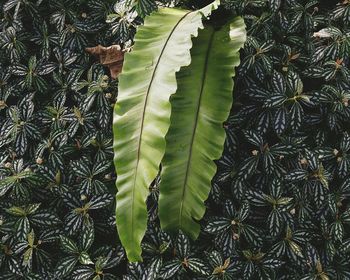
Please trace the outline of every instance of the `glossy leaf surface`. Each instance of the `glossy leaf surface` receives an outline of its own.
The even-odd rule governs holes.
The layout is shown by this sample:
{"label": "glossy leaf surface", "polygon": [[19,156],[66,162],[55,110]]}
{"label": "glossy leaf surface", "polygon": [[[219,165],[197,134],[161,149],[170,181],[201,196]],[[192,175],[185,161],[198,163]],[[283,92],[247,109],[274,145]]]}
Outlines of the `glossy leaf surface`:
{"label": "glossy leaf surface", "polygon": [[194,39],[194,45],[191,51],[192,60],[191,65],[182,69],[177,76],[178,90],[171,100],[172,108],[171,125],[166,138],[167,144],[166,154],[162,163],[162,170],[160,187],[159,214],[163,229],[181,229],[193,238],[198,236],[201,227],[196,221],[203,217],[205,210],[204,202],[208,197],[211,187],[211,181],[216,171],[216,166],[213,160],[219,159],[222,153],[225,136],[223,125],[229,114],[232,102],[233,77],[235,72],[234,67],[240,63],[239,52],[246,39],[245,25],[243,19],[237,18],[231,23],[216,31],[211,25],[200,31],[199,36]]}

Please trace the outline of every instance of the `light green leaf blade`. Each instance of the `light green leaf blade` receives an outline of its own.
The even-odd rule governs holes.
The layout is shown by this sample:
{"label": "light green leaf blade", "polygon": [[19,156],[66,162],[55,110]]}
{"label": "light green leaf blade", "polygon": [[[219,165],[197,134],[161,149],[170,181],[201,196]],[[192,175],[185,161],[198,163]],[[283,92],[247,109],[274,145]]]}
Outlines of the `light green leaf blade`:
{"label": "light green leaf blade", "polygon": [[240,63],[239,50],[244,44],[246,37],[245,27],[243,19],[237,17],[233,22],[217,30],[209,26],[199,32],[199,36],[193,40],[193,47],[191,51],[192,59],[191,65],[182,69],[177,75],[178,89],[171,99],[172,111],[170,128],[166,138],[166,151],[162,164],[159,205],[159,214],[162,228],[166,230],[176,230],[181,229],[194,239],[199,235],[200,227],[196,221],[203,217],[205,210],[204,202],[208,197],[211,187],[211,181],[216,171],[216,164],[212,161],[221,157],[225,136],[225,132],[223,128],[223,123],[227,118],[231,109],[234,69]]}
{"label": "light green leaf blade", "polygon": [[191,36],[197,36],[198,28],[202,28],[202,17],[218,6],[219,0],[199,11],[190,11],[166,8],[161,9],[145,19],[144,26],[139,27],[135,39],[135,44],[132,52],[126,54],[122,73],[119,78],[118,100],[114,112],[114,159],[117,175],[117,201],[116,218],[119,235],[130,261],[142,261],[140,244],[146,230],[147,218],[146,198],[149,192],[148,188],[157,175],[160,163],[165,151],[165,136],[170,124],[170,105],[169,98],[171,94],[175,93],[177,87],[175,74],[183,66],[189,65],[191,60],[189,51],[192,46]]}

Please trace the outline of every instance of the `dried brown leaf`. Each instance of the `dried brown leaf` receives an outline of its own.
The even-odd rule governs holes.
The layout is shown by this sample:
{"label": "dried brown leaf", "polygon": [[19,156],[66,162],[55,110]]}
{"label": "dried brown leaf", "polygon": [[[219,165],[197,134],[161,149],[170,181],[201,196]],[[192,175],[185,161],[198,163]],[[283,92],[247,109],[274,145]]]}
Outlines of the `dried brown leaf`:
{"label": "dried brown leaf", "polygon": [[118,45],[114,45],[107,47],[101,46],[103,45],[97,45],[99,46],[88,48],[86,48],[86,51],[91,54],[96,56],[99,57],[100,63],[105,66],[109,68],[112,79],[116,79],[119,75],[121,73],[124,59],[124,55],[125,51],[120,49],[122,48]]}

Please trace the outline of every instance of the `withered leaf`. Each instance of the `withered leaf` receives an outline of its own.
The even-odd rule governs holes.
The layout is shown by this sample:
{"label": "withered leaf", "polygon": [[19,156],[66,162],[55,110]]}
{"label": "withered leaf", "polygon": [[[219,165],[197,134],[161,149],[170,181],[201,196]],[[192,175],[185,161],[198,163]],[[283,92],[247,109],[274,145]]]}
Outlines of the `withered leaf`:
{"label": "withered leaf", "polygon": [[121,73],[124,59],[124,55],[125,51],[120,49],[122,48],[118,45],[114,45],[107,47],[101,46],[103,45],[97,45],[99,46],[89,48],[85,48],[87,52],[93,55],[98,56],[101,64],[108,67],[109,68],[112,79],[116,79],[119,75]]}

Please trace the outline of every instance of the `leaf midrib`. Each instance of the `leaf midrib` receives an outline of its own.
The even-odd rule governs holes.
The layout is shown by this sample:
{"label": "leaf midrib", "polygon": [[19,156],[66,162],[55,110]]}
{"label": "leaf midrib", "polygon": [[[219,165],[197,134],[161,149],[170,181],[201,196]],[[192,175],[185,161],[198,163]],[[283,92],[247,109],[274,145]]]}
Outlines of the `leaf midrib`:
{"label": "leaf midrib", "polygon": [[179,220],[179,225],[181,229],[182,227],[182,216],[184,205],[184,201],[186,194],[187,188],[186,188],[189,175],[189,172],[193,153],[192,151],[198,123],[199,115],[204,89],[207,74],[210,53],[215,33],[215,30],[213,29],[209,39],[209,43],[207,48],[205,60],[204,64],[204,68],[202,74],[202,81],[197,106],[195,117],[195,121],[192,132],[190,148],[189,149],[188,161],[187,162],[182,193],[180,205]]}
{"label": "leaf midrib", "polygon": [[[146,110],[146,106],[148,102],[148,99],[151,87],[153,82],[155,78],[155,73],[156,73],[162,57],[170,39],[178,26],[189,14],[193,13],[193,11],[190,11],[183,15],[173,28],[169,34],[167,38],[159,56],[156,64],[154,68],[150,82],[145,95],[146,95],[144,104],[143,109],[141,121],[140,135],[138,140],[137,157],[136,167],[134,175],[133,183],[132,198],[133,204],[132,202],[131,215],[132,217],[134,212],[135,190],[136,178],[138,171],[139,164],[140,158],[140,152],[141,142],[144,125],[145,114]],[[132,232],[134,232],[134,219],[132,219]]]}

